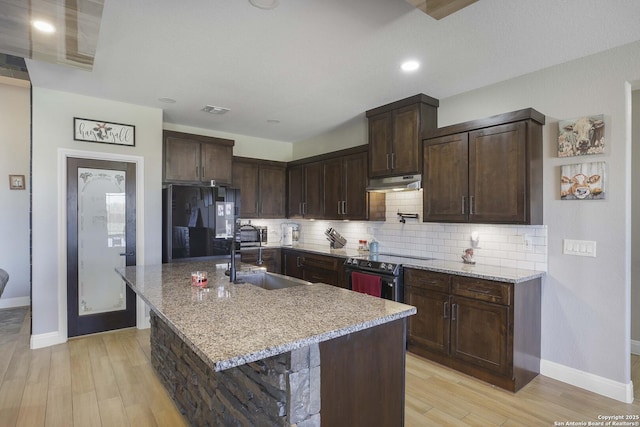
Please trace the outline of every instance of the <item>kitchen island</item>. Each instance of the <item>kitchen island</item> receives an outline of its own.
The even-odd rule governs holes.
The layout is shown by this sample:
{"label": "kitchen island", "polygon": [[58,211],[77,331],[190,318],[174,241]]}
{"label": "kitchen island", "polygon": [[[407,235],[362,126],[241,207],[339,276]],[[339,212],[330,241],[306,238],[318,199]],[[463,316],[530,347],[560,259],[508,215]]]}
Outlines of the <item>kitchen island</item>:
{"label": "kitchen island", "polygon": [[[153,365],[172,398],[192,425],[271,425],[275,426],[362,425],[402,426],[404,421],[404,367],[406,340],[406,317],[417,313],[413,307],[323,284],[308,284],[270,291],[251,284],[231,284],[225,273],[228,263],[210,261],[127,267],[116,270],[124,280],[151,308],[151,353]],[[190,282],[190,273],[197,270],[208,272],[208,289],[193,287]],[[239,278],[251,266],[240,265]]]}

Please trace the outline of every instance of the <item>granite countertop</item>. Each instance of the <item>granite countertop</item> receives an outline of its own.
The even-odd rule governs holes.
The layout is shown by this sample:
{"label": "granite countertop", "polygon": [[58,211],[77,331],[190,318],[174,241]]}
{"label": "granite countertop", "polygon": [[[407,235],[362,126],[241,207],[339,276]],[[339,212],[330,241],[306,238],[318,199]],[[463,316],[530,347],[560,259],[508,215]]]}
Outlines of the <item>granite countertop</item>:
{"label": "granite countertop", "polygon": [[[406,268],[412,268],[478,278],[511,283],[518,283],[545,276],[546,272],[535,270],[521,269],[481,264],[466,264],[461,261],[448,261],[444,260],[419,258],[387,253],[380,253],[380,260],[387,260],[394,263],[401,264]],[[283,249],[291,249],[345,258],[354,257],[366,257],[370,255],[361,253],[356,250],[342,249],[332,249],[328,245],[312,245],[299,244],[292,246],[282,246]],[[275,248],[280,246],[275,244],[269,247]]]}
{"label": "granite countertop", "polygon": [[[133,266],[115,269],[125,281],[150,307],[163,320],[206,362],[215,370],[219,371],[286,352],[315,343],[331,339],[416,314],[415,307],[354,292],[326,284],[311,284],[276,290],[266,290],[250,284],[231,284],[225,273],[227,261],[198,261],[146,266]],[[208,272],[208,288],[203,289],[191,286],[190,273],[198,270]],[[240,274],[252,270],[265,270],[238,262]]]}
{"label": "granite countertop", "polygon": [[405,268],[412,268],[458,275],[511,283],[520,283],[544,276],[546,272],[542,271],[512,268],[479,264],[466,264],[462,262],[439,260],[434,259],[430,260],[419,260],[408,260],[403,264]]}

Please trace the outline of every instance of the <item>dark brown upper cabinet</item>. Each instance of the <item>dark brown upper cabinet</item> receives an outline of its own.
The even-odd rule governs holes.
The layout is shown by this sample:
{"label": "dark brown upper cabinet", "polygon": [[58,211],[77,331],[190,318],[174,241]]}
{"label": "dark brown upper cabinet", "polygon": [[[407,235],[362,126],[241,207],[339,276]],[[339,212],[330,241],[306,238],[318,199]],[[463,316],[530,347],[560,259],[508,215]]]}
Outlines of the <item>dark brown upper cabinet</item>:
{"label": "dark brown upper cabinet", "polygon": [[366,189],[368,180],[367,173],[367,153],[363,152],[324,161],[324,219],[341,219],[364,220],[368,218],[367,200],[368,196]]}
{"label": "dark brown upper cabinet", "polygon": [[163,131],[164,148],[163,182],[170,183],[205,183],[209,185],[213,182],[217,184],[232,184],[232,161],[234,141],[226,139],[169,131]]}
{"label": "dark brown upper cabinet", "polygon": [[532,109],[525,109],[484,119],[446,127],[428,133],[423,152],[424,222],[463,222],[517,224],[542,224],[542,126],[545,121],[544,115]]}
{"label": "dark brown upper cabinet", "polygon": [[289,218],[301,218],[318,219],[323,217],[324,213],[323,194],[324,194],[323,173],[323,165],[321,161],[307,163],[290,166],[287,170],[287,213]]}
{"label": "dark brown upper cabinet", "polygon": [[385,193],[367,193],[366,188],[368,182],[367,173],[367,146],[363,145],[304,159],[298,160],[289,164],[287,181],[288,209],[288,218],[375,220],[385,220]]}
{"label": "dark brown upper cabinet", "polygon": [[239,188],[241,196],[240,218],[283,218],[287,215],[285,209],[286,181],[286,163],[270,161],[239,157],[233,157],[233,187]]}
{"label": "dark brown upper cabinet", "polygon": [[424,94],[420,94],[367,111],[366,116],[369,121],[369,178],[421,173],[422,143],[423,136],[426,131],[437,128],[437,109],[439,101]]}

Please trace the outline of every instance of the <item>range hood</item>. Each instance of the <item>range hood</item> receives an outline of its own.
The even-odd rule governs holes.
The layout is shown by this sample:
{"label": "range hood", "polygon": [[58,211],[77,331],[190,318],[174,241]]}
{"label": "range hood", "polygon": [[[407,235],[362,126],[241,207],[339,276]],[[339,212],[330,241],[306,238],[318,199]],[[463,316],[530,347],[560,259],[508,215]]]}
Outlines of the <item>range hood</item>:
{"label": "range hood", "polygon": [[418,190],[422,187],[421,182],[422,178],[420,174],[408,175],[391,177],[370,179],[369,182],[369,186],[365,189],[369,192],[386,192],[399,191]]}

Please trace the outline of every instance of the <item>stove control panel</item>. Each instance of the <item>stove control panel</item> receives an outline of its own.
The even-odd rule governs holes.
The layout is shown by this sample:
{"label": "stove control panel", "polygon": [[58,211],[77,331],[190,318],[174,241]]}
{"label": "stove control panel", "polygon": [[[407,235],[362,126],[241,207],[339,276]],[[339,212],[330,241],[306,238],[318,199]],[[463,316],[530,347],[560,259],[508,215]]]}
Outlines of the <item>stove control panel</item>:
{"label": "stove control panel", "polygon": [[357,258],[347,258],[344,265],[353,269],[356,270],[370,271],[375,272],[384,273],[392,275],[397,275],[399,271],[399,264],[388,262],[376,261],[367,259]]}

